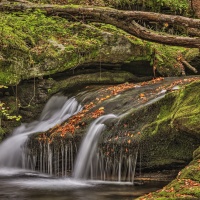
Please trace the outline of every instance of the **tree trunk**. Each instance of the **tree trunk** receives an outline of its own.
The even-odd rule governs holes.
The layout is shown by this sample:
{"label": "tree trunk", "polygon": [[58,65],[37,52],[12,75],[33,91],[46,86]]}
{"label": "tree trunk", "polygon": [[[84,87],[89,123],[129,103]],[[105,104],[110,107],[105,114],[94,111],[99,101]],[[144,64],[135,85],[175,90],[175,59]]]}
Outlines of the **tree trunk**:
{"label": "tree trunk", "polygon": [[157,13],[137,11],[126,11],[103,7],[95,7],[73,6],[67,5],[63,6],[53,5],[36,4],[24,1],[19,2],[17,3],[0,3],[0,11],[19,11],[40,9],[46,11],[47,16],[54,16],[54,15],[74,20],[85,20],[93,22],[100,22],[110,24],[115,26],[135,36],[148,41],[156,42],[169,45],[199,48],[200,46],[200,37],[186,37],[174,35],[170,35],[165,33],[161,33],[145,28],[134,21],[137,20],[153,21],[161,23],[178,24],[186,27],[195,28],[199,34],[200,26],[200,20],[178,16],[166,15]]}

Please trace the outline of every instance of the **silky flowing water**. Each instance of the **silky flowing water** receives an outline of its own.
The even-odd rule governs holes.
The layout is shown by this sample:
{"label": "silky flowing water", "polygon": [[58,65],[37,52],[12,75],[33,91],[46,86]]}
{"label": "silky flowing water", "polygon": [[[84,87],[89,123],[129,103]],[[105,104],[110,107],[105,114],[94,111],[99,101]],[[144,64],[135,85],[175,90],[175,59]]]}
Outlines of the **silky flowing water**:
{"label": "silky flowing water", "polygon": [[27,140],[30,135],[45,131],[69,118],[71,116],[75,114],[81,110],[81,106],[78,103],[75,98],[73,98],[67,99],[67,97],[59,96],[53,96],[48,102],[44,108],[39,119],[28,124],[23,124],[14,130],[12,136],[7,139],[3,142],[1,143],[0,148],[0,167],[25,167],[26,163],[24,162],[23,161],[23,149]]}
{"label": "silky flowing water", "polygon": [[72,200],[112,200],[117,199],[132,200],[146,193],[154,191],[160,188],[166,184],[166,182],[151,182],[147,184],[140,186],[135,186],[130,183],[119,182],[91,181],[78,180],[67,178],[57,178],[49,176],[45,174],[38,173],[33,171],[14,169],[0,169],[0,199],[4,200],[8,199],[15,200]]}
{"label": "silky flowing water", "polygon": [[[58,151],[48,144],[41,144],[37,153],[33,154],[26,146],[26,142],[31,135],[46,131],[57,124],[61,123],[82,110],[82,107],[74,97],[70,98],[59,96],[54,96],[49,101],[44,108],[39,119],[29,124],[23,124],[14,131],[11,137],[7,138],[0,146],[0,199],[30,200],[35,199],[39,199],[48,200],[52,199],[59,200],[83,199],[100,200],[106,200],[122,199],[126,200],[133,199],[146,193],[159,189],[167,183],[165,182],[151,182],[138,186],[134,182],[135,169],[138,155],[138,149],[137,145],[131,155],[123,155],[122,150],[118,155],[113,155],[116,162],[106,157],[98,146],[98,142],[99,138],[106,127],[104,123],[111,120],[117,120],[130,110],[124,102],[124,110],[118,115],[110,114],[102,116],[93,122],[86,133],[78,152],[76,144],[72,142],[61,144]],[[151,97],[147,102],[140,105],[135,101],[134,108],[139,108],[155,102],[164,97],[166,90],[161,90],[154,95],[153,88],[147,86],[146,89],[150,91],[149,93]],[[134,89],[132,95],[126,96],[127,101],[135,95],[141,93],[139,86]],[[119,95],[113,98],[109,103],[115,104],[118,98],[124,98]],[[87,99],[87,92],[83,95],[83,99]],[[72,176],[69,176],[69,171],[71,171]]]}
{"label": "silky flowing water", "polygon": [[[117,118],[118,117],[112,114],[110,114],[108,115],[102,116],[100,117],[91,124],[89,129],[83,140],[76,159],[75,168],[73,173],[73,177],[76,179],[85,179],[87,178],[87,174],[89,170],[90,167],[92,169],[90,170],[95,171],[96,170],[96,166],[94,170],[91,166],[92,162],[92,160],[96,152],[98,141],[100,135],[105,128],[105,126],[103,123],[104,121]],[[93,172],[92,173],[91,177],[93,177]]]}

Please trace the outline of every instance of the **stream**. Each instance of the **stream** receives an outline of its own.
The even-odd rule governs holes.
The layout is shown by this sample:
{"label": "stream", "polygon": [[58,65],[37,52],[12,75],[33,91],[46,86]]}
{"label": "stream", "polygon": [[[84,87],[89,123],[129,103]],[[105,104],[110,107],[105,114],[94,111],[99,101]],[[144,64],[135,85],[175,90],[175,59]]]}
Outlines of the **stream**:
{"label": "stream", "polygon": [[[101,102],[100,106],[108,108],[108,113],[99,117],[91,123],[85,134],[80,147],[74,159],[74,151],[72,142],[70,148],[68,144],[57,151],[48,145],[41,146],[42,151],[32,155],[26,148],[26,142],[30,135],[36,134],[47,130],[62,122],[81,111],[86,101],[91,102],[90,97],[95,98],[94,92],[100,92],[96,88],[89,91],[80,93],[81,99],[81,104],[74,98],[68,98],[60,96],[55,96],[51,98],[44,108],[39,119],[28,124],[23,124],[12,132],[14,133],[0,144],[0,199],[29,200],[39,199],[46,200],[86,200],[115,200],[119,199],[128,200],[134,199],[147,193],[155,191],[165,186],[168,182],[164,181],[150,181],[143,184],[135,184],[134,179],[138,152],[138,148],[127,157],[123,156],[121,151],[120,155],[114,155],[114,162],[97,150],[98,142],[100,136],[105,127],[104,122],[108,120],[119,118],[130,111],[130,101],[132,104],[132,109],[143,107],[153,103],[163,98],[168,90],[175,90],[179,89],[177,80],[186,81],[182,78],[176,78],[172,79],[166,79],[152,85],[142,85],[137,84],[133,86],[130,91],[122,94],[117,94],[110,99]],[[127,177],[122,181],[124,171]],[[113,176],[118,178],[114,180],[108,178]],[[68,176],[69,170],[72,176]],[[111,109],[113,114],[109,114]],[[110,91],[109,87],[106,91]],[[105,94],[109,98],[109,94]]]}
{"label": "stream", "polygon": [[78,200],[117,200],[119,199],[128,200],[134,199],[142,195],[150,192],[155,191],[167,184],[167,183],[163,181],[159,182],[152,182],[146,183],[141,186],[135,186],[128,182],[117,182],[84,180],[80,181],[68,178],[57,178],[42,174],[32,171],[16,169],[5,169],[0,169],[0,199],[19,200]]}

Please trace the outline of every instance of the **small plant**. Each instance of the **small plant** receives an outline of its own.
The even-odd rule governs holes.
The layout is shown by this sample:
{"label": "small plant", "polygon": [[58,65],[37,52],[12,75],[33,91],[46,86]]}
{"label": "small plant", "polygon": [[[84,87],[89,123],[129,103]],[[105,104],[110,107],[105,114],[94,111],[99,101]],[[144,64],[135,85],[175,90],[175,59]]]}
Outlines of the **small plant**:
{"label": "small plant", "polygon": [[[0,101],[0,120],[3,118],[10,120],[16,119],[14,120],[19,121],[21,121],[19,120],[23,117],[20,115],[10,115],[9,111],[9,107],[6,107],[5,103],[4,103]],[[1,126],[1,122],[0,124]]]}
{"label": "small plant", "polygon": [[[11,113],[9,111],[10,108],[8,106],[7,107],[5,103],[0,101],[0,130],[1,128],[0,134],[2,130],[1,125],[2,127],[2,119],[13,120],[20,121],[22,117],[21,115],[11,115]],[[8,88],[7,86],[1,85],[0,84],[0,89],[4,88]]]}

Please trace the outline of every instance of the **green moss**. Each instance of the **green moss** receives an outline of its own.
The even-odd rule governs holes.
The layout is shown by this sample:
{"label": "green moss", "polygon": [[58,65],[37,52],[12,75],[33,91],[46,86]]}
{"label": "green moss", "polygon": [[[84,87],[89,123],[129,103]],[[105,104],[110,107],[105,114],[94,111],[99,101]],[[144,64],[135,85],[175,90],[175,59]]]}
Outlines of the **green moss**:
{"label": "green moss", "polygon": [[199,56],[199,49],[193,48],[191,49],[189,49],[185,54],[185,58],[187,61],[191,61],[192,60],[196,57]]}
{"label": "green moss", "polygon": [[193,156],[194,160],[196,160],[200,159],[200,147],[194,151]]}
{"label": "green moss", "polygon": [[[114,62],[122,62],[124,58],[119,58],[118,53],[116,59],[113,59],[113,54],[108,51],[110,44],[112,47],[112,43],[117,43],[119,37],[124,37],[122,32],[118,33],[116,28],[113,26],[100,24],[102,27],[94,26],[94,24],[86,25],[79,22],[69,22],[65,19],[57,17],[46,17],[42,11],[36,11],[32,13],[13,13],[11,14],[1,13],[0,17],[3,23],[1,25],[2,32],[0,37],[3,48],[0,52],[3,58],[1,65],[1,84],[14,85],[18,83],[22,79],[28,79],[32,77],[42,76],[52,74],[66,70],[91,61],[95,62],[99,62],[99,59],[103,59],[100,61],[110,62],[111,56],[113,61]],[[101,47],[108,53],[100,58],[99,54]],[[104,39],[105,32],[107,35],[109,31],[111,39]],[[128,58],[131,55],[127,55]]]}
{"label": "green moss", "polygon": [[[62,71],[75,66],[92,59],[97,54],[93,54],[99,49],[99,45],[102,43],[102,39],[99,29],[93,29],[78,22],[69,22],[65,19],[57,17],[46,17],[42,11],[36,11],[31,13],[27,12],[21,13],[14,13],[10,14],[6,13],[1,13],[0,16],[1,23],[0,28],[1,32],[0,37],[0,41],[2,48],[0,53],[3,61],[1,61],[1,84],[17,84],[19,80],[37,76],[51,74],[57,72]],[[7,80],[12,79],[11,83]],[[18,78],[13,79],[15,76]],[[12,75],[8,72],[12,72]]]}
{"label": "green moss", "polygon": [[1,68],[0,70],[0,84],[5,85],[3,84],[8,85],[14,85],[18,83],[19,83],[19,82],[21,79],[21,77],[14,73],[8,71],[8,72],[1,71]]}
{"label": "green moss", "polygon": [[[86,24],[78,22],[72,22],[56,16],[52,17],[47,17],[43,11],[37,10],[33,12],[0,13],[0,18],[1,22],[0,27],[0,46],[1,44],[0,58],[1,84],[14,85],[18,84],[20,80],[25,79],[53,74],[87,63],[95,62],[116,63],[129,63],[133,61],[147,61],[152,63],[155,57],[158,61],[157,71],[162,75],[167,76],[181,75],[181,71],[180,67],[176,67],[176,59],[179,51],[187,55],[188,59],[194,58],[195,52],[187,53],[189,50],[184,48],[172,47],[146,42],[128,34],[112,25],[95,23]],[[66,7],[78,7],[78,5],[63,5]],[[156,48],[156,55],[153,54]]]}
{"label": "green moss", "polygon": [[200,113],[200,106],[198,102],[200,97],[199,90],[199,81],[193,83],[188,85],[180,94],[179,96],[180,98],[179,107],[174,114],[174,118],[173,122],[176,127],[182,130],[189,131],[192,133],[195,133],[198,138],[200,138],[200,126],[198,122],[199,121]]}
{"label": "green moss", "polygon": [[[31,0],[31,2],[37,3],[41,3],[64,4],[68,4],[67,7],[71,6],[73,7],[78,5],[77,4],[87,5],[104,6],[113,7],[119,9],[135,9],[150,10],[156,12],[161,12],[161,11],[165,12],[165,10],[166,10],[171,13],[176,14],[189,15],[190,13],[190,6],[188,1],[186,0],[161,0],[157,1],[151,0],[95,0],[91,1],[87,0],[39,0],[41,1],[35,0]],[[72,4],[76,4],[76,5],[72,5]]]}
{"label": "green moss", "polygon": [[[187,50],[184,48],[177,47],[165,46],[158,44],[154,44],[156,45],[153,45],[155,50],[155,54],[153,59],[156,60],[157,64],[156,65],[156,69],[161,75],[166,76],[176,76],[181,75],[182,71],[182,70],[177,63],[177,58],[180,53],[184,54]],[[153,62],[152,63],[153,65]]]}
{"label": "green moss", "polygon": [[[180,128],[179,129],[187,131],[191,130],[192,134],[192,130],[196,130],[200,137],[198,118],[199,120],[200,114],[200,106],[198,102],[200,98],[199,84],[200,82],[198,81],[185,86],[187,87],[179,91],[172,94],[169,94],[166,98],[168,102],[163,103],[162,101],[159,113],[157,116],[156,120],[155,120],[148,126],[153,126],[154,128],[154,132],[156,135],[157,130],[162,130],[163,124],[166,121],[166,125],[170,125],[173,127]],[[145,131],[149,133],[146,126]],[[173,102],[172,100],[175,96],[175,100]],[[185,122],[183,123],[180,122]]]}
{"label": "green moss", "polygon": [[142,1],[134,0],[135,1],[127,0],[120,0],[116,1],[108,0],[108,4],[110,4],[117,8],[125,9],[124,8],[130,9],[135,6],[138,6],[143,8],[144,9],[149,9],[156,12],[160,12],[164,7],[170,8],[168,9],[171,10],[171,12],[188,13],[189,9],[189,4],[187,0],[161,0],[157,1],[149,0]]}

